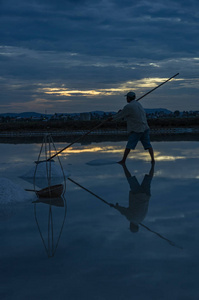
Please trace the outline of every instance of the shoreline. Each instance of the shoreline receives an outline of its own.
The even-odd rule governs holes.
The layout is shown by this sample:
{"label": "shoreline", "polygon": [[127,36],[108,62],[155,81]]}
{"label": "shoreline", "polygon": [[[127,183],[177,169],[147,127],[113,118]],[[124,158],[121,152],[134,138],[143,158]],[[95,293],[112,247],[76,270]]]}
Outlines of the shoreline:
{"label": "shoreline", "polygon": [[[72,130],[68,131],[64,130],[60,131],[53,131],[55,130],[49,131],[21,131],[15,130],[17,131],[4,131],[0,132],[0,138],[5,137],[42,137],[45,135],[49,135],[62,137],[71,136],[81,136],[87,133],[90,130]],[[151,128],[150,131],[151,135],[168,134],[184,134],[186,133],[195,134],[199,133],[199,128],[192,128],[186,127],[188,128],[178,127],[172,127],[168,128]],[[100,136],[107,136],[111,135],[122,136],[128,136],[128,132],[126,130],[118,129],[112,129],[114,130],[109,129],[105,130],[103,129],[99,129],[93,131],[89,133],[89,135]]]}
{"label": "shoreline", "polygon": [[[0,132],[0,143],[41,143],[45,135],[51,135],[56,142],[69,142],[69,143],[82,136],[82,140],[78,143],[84,143],[106,141],[123,141],[127,140],[128,134],[126,130],[102,130],[97,130],[90,132],[87,136],[83,137],[89,130],[63,131],[18,131],[4,132]],[[151,134],[151,140],[154,141],[199,141],[199,128],[187,128],[177,127],[175,128],[153,128],[150,130]]]}

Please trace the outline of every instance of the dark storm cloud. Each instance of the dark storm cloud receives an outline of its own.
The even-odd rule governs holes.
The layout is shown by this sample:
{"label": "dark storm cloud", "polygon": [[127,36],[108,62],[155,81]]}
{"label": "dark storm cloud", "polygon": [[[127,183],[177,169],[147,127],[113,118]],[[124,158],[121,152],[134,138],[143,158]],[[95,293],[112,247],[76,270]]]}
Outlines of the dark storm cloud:
{"label": "dark storm cloud", "polygon": [[[178,40],[181,45],[177,44],[179,49],[182,44],[187,47],[186,41],[190,43],[194,34],[194,13],[187,18],[187,11],[182,12],[182,0],[178,5],[174,5],[175,2],[159,2],[154,5],[146,1],[139,1],[132,2],[120,1],[83,1],[61,1],[57,3],[54,1],[32,1],[30,4],[25,1],[5,1],[1,11],[2,14],[1,23],[3,42],[38,49],[62,51],[65,50],[79,52],[86,54],[110,55],[110,49],[115,55],[124,56],[131,52],[137,57],[141,50],[148,45],[159,45],[163,50],[166,45],[167,52],[170,48],[175,52],[174,41]],[[153,55],[149,47],[148,51],[151,56],[159,57],[167,55],[163,52],[158,55],[157,51]],[[185,3],[185,9],[191,9]],[[182,17],[186,17],[184,22]],[[191,18],[190,22],[187,21]]]}
{"label": "dark storm cloud", "polygon": [[[14,108],[14,103],[23,109],[23,104],[37,103],[34,109],[39,110],[38,101],[47,106],[53,111],[53,105],[58,104],[62,110],[66,104],[69,110],[75,111],[77,102],[80,110],[88,110],[87,106],[99,107],[97,96],[90,97],[95,89],[109,90],[114,89],[118,91],[112,96],[108,96],[111,101],[114,96],[118,104],[123,86],[129,87],[127,82],[132,81],[133,89],[135,82],[139,86],[137,81],[146,78],[164,78],[180,72],[185,81],[172,84],[172,87],[178,90],[178,94],[183,93],[183,97],[186,98],[190,86],[197,91],[198,63],[198,1],[192,1],[127,1],[112,1],[108,0],[94,1],[68,1],[36,0],[31,2],[20,0],[5,0],[0,2],[0,82],[3,93],[1,104],[8,103]],[[74,93],[67,96],[54,94],[50,95],[41,90],[41,86],[61,89],[63,87],[69,90],[93,90],[89,96]],[[100,103],[106,111],[107,99],[103,91]],[[150,88],[150,84],[145,88],[140,86],[140,93]],[[64,105],[64,98],[67,102]]]}

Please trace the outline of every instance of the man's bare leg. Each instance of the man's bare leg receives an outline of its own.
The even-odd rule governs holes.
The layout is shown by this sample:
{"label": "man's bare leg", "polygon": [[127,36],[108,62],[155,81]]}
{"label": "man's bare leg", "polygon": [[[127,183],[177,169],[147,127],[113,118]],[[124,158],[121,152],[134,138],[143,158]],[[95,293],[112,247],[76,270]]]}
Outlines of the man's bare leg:
{"label": "man's bare leg", "polygon": [[126,148],[124,152],[122,160],[117,163],[121,164],[125,164],[126,160],[127,157],[130,152],[131,149],[127,148]]}
{"label": "man's bare leg", "polygon": [[148,150],[149,153],[151,158],[151,162],[154,163],[155,161],[154,156],[154,152],[152,147],[151,146]]}

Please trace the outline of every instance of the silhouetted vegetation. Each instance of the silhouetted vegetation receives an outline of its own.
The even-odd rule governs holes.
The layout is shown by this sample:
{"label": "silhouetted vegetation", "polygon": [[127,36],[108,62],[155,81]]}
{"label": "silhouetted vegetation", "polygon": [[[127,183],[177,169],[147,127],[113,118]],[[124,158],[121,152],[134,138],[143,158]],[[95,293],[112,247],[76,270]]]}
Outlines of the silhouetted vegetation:
{"label": "silhouetted vegetation", "polygon": [[[89,130],[95,127],[100,124],[103,120],[92,120],[88,121],[76,120],[48,120],[44,121],[40,120],[30,120],[32,121],[24,120],[19,120],[15,121],[11,120],[7,120],[6,122],[0,122],[0,131],[45,131],[72,131],[85,130]],[[166,127],[164,128],[181,127],[199,127],[199,117],[189,118],[181,118],[170,117],[166,118],[148,119],[149,127],[154,128],[159,128]],[[99,128],[106,130],[126,130],[126,122],[118,122],[108,121],[103,125]]]}
{"label": "silhouetted vegetation", "polygon": [[188,127],[186,128],[190,127],[199,126],[199,117],[189,118],[176,118],[172,117],[174,118],[165,118],[153,119],[149,119],[148,122],[151,127]]}

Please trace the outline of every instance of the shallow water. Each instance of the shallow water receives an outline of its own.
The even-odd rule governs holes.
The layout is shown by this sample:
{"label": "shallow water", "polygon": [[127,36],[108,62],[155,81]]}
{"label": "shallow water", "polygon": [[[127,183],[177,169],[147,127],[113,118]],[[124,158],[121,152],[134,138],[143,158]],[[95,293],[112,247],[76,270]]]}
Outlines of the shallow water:
{"label": "shallow water", "polygon": [[[154,142],[156,163],[153,171],[149,158],[140,145],[129,157],[126,170],[119,164],[87,164],[93,160],[116,161],[120,159],[126,142],[105,142],[86,145],[76,144],[61,155],[62,167],[68,176],[87,190],[83,189],[67,179],[65,195],[62,201],[49,204],[31,202],[37,200],[35,194],[17,194],[13,201],[6,201],[5,194],[0,193],[0,222],[1,244],[0,258],[1,272],[1,283],[0,298],[8,300],[15,299],[118,299],[137,299],[199,299],[198,285],[199,265],[198,259],[199,237],[199,173],[198,169],[199,155],[199,142]],[[41,144],[1,144],[0,183],[6,178],[21,189],[32,188],[31,180],[26,180],[20,177],[34,168]],[[57,151],[66,145],[57,143]],[[55,164],[59,169],[59,163],[55,159]],[[140,191],[140,185],[145,177],[145,179]],[[133,224],[130,231],[130,218]]]}

